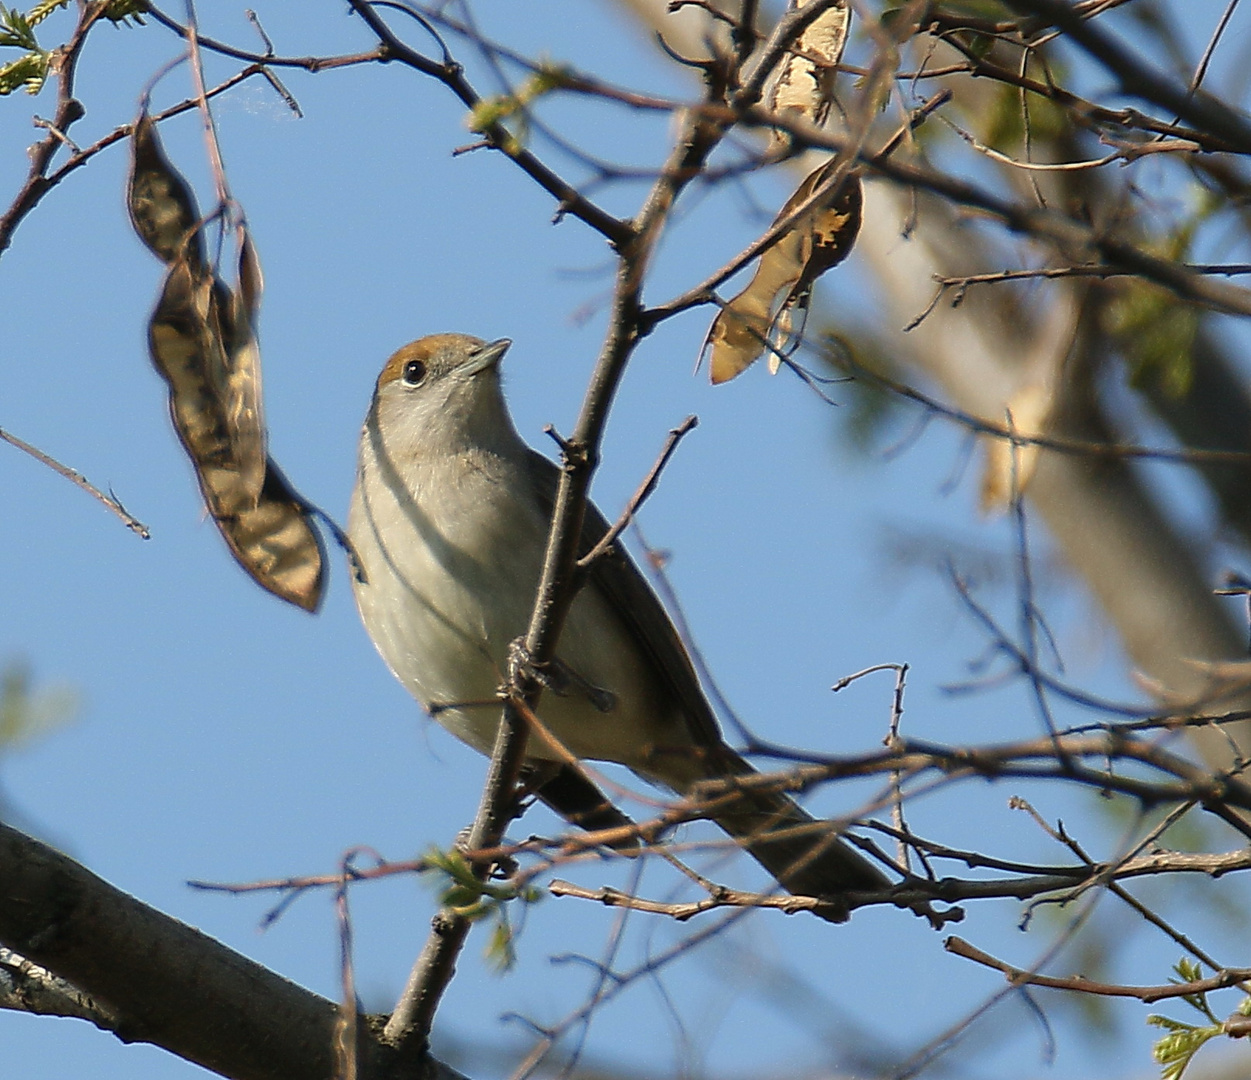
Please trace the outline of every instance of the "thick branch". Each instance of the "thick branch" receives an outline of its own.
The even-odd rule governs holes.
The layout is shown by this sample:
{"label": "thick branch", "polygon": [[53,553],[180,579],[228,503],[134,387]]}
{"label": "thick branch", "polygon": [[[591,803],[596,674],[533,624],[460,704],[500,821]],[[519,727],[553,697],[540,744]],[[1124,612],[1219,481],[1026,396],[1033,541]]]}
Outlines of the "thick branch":
{"label": "thick branch", "polygon": [[[199,932],[121,892],[64,855],[0,823],[0,943],[65,980],[90,997],[103,1015],[114,1017],[113,1031],[125,1042],[147,1042],[234,1080],[327,1080],[338,1075],[335,1047],[339,1024],[339,1007],[279,976]],[[362,1024],[361,1076],[383,1076],[387,1061]],[[436,1065],[443,1078],[458,1075]]]}

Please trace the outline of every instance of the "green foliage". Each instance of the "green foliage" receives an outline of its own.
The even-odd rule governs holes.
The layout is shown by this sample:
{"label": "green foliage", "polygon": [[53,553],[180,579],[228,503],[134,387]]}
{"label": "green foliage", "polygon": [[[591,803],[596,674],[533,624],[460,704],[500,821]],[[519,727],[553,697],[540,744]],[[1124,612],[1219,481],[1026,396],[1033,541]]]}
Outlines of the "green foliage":
{"label": "green foliage", "polygon": [[105,17],[109,19],[116,24],[127,23],[127,19],[132,21],[139,26],[145,25],[141,15],[146,12],[148,7],[148,0],[111,0],[104,13]]}
{"label": "green foliage", "polygon": [[1184,397],[1190,390],[1193,379],[1193,351],[1199,327],[1199,314],[1196,308],[1163,289],[1143,282],[1135,281],[1122,289],[1107,311],[1106,324],[1111,334],[1119,340],[1121,350],[1128,366],[1131,385],[1140,388],[1154,382],[1166,396],[1175,400]]}
{"label": "green foliage", "polygon": [[40,48],[34,34],[34,25],[49,13],[47,4],[40,4],[30,16],[0,4],[0,47],[24,49],[24,55],[0,67],[0,95],[10,94],[21,88],[32,94],[38,93],[46,79],[50,56]]}
{"label": "green foliage", "polygon": [[[1175,966],[1174,970],[1182,983],[1192,983],[1198,981],[1203,977],[1199,964],[1195,961],[1183,957]],[[1182,1000],[1201,1013],[1214,1024],[1219,1022],[1207,1003],[1206,994],[1188,994],[1182,996]]]}
{"label": "green foliage", "polygon": [[[0,96],[9,95],[21,89],[33,95],[41,91],[48,77],[52,54],[39,46],[33,28],[58,10],[68,6],[70,0],[41,0],[26,14],[0,3],[0,47],[23,49],[23,55],[0,67]],[[115,23],[125,23],[129,18],[142,25],[141,15],[147,8],[146,0],[110,0],[102,14]]]}
{"label": "green foliage", "polygon": [[49,60],[46,54],[31,52],[0,67],[0,96],[11,94],[19,89],[23,89],[30,94],[38,94],[47,78]]}
{"label": "green foliage", "polygon": [[1161,1074],[1162,1080],[1179,1080],[1197,1052],[1206,1042],[1223,1033],[1219,1025],[1202,1027],[1184,1023],[1156,1014],[1148,1016],[1148,1023],[1154,1026],[1165,1028],[1169,1033],[1155,1043],[1153,1047],[1153,1057],[1162,1067]]}
{"label": "green foliage", "polygon": [[[103,13],[104,17],[116,23],[122,22],[132,17],[138,24],[143,25],[141,15],[147,11],[149,0],[109,0]],[[68,7],[71,0],[40,0],[25,17],[30,26],[37,25],[56,11]]]}
{"label": "green foliage", "polygon": [[8,95],[21,88],[35,95],[42,89],[48,73],[50,54],[39,47],[33,28],[57,8],[63,6],[69,0],[46,0],[36,6],[29,15],[0,4],[0,47],[18,48],[24,51],[24,55],[0,67],[0,95]]}
{"label": "green foliage", "polygon": [[[1194,365],[1193,352],[1200,324],[1200,309],[1162,288],[1137,279],[1120,286],[1105,315],[1104,327],[1115,338],[1129,370],[1130,384],[1138,388],[1154,384],[1166,396],[1177,400],[1189,393],[1193,381]],[[1194,207],[1174,231],[1149,245],[1153,253],[1164,259],[1177,262],[1187,262],[1197,230],[1220,209],[1221,199],[1196,185],[1192,190]]]}
{"label": "green foliage", "polygon": [[0,753],[19,745],[66,722],[73,714],[77,705],[77,695],[67,688],[57,688],[36,694],[32,691],[29,667],[20,661],[12,661],[0,673]]}
{"label": "green foliage", "polygon": [[57,10],[68,6],[70,0],[44,0],[34,6],[26,17],[31,26],[37,25]]}
{"label": "green foliage", "polygon": [[[568,85],[570,80],[569,69],[563,65],[543,62],[520,87],[510,94],[498,95],[482,100],[471,110],[468,120],[469,130],[482,134],[490,133],[500,144],[500,149],[509,154],[518,153],[528,137],[527,108],[542,96]],[[516,136],[505,129],[502,140],[500,130],[504,122],[515,118],[519,124]]]}
{"label": "green foliage", "polygon": [[14,9],[7,9],[0,3],[0,46],[15,47],[30,50],[38,50],[38,45],[33,32],[33,25],[29,17]]}
{"label": "green foliage", "polygon": [[501,972],[509,971],[516,962],[515,935],[508,918],[506,903],[511,900],[518,900],[525,904],[536,903],[543,896],[539,889],[528,885],[520,886],[507,882],[501,884],[482,881],[476,877],[470,864],[459,851],[442,852],[436,849],[427,853],[426,860],[432,870],[438,871],[443,878],[440,895],[440,903],[458,915],[472,921],[495,920],[485,951],[486,959]]}
{"label": "green foliage", "polygon": [[[999,85],[992,91],[990,107],[982,115],[969,118],[979,127],[978,138],[986,145],[1012,156],[1019,155],[1025,143],[1026,133],[1024,107],[1020,92],[1015,86]],[[1027,99],[1030,142],[1035,146],[1053,144],[1072,129],[1069,118],[1059,105],[1045,98],[1032,96]]]}
{"label": "green foliage", "polygon": [[[1161,1080],[1179,1080],[1200,1048],[1212,1039],[1225,1034],[1224,1026],[1208,1005],[1206,993],[1183,995],[1181,999],[1197,1011],[1207,1020],[1208,1024],[1192,1024],[1157,1014],[1150,1015],[1147,1019],[1148,1024],[1165,1029],[1168,1033],[1153,1045],[1153,1057],[1162,1067]],[[1180,978],[1171,982],[1191,983],[1203,978],[1197,962],[1184,958],[1173,969]],[[1251,1015],[1251,996],[1242,1000],[1237,1011],[1244,1016]]]}

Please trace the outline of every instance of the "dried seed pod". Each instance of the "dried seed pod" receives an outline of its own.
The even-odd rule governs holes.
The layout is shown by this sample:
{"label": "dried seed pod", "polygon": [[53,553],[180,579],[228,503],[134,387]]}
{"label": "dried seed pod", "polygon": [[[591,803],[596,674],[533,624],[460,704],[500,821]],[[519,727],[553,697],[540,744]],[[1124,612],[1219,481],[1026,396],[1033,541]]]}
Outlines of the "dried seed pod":
{"label": "dried seed pod", "polygon": [[[804,319],[816,279],[848,256],[860,228],[863,196],[859,177],[848,174],[832,190],[832,194],[805,213],[762,256],[751,282],[716,316],[707,338],[711,346],[710,375],[714,385],[732,379],[753,363],[770,344],[782,351]],[[775,218],[774,225],[786,219],[835,176],[834,158],[805,178]]]}
{"label": "dried seed pod", "polygon": [[256,321],[264,282],[258,255],[242,220],[236,227],[238,262],[235,288],[228,287],[206,262],[198,209],[188,184],[166,159],[154,126],[146,112],[135,125],[128,201],[131,218],[139,237],[168,267],[160,295],[148,327],[151,360],[168,385],[172,423],[195,469],[206,506],[238,562],[263,588],[308,611],[317,609],[324,587],[325,552],[310,511],[267,454]]}

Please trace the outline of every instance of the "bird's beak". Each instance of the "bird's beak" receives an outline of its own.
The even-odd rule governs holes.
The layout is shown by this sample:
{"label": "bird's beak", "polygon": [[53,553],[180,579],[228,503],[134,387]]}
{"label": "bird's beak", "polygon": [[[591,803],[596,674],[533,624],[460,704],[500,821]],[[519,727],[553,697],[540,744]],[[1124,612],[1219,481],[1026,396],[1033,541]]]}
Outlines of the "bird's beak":
{"label": "bird's beak", "polygon": [[472,354],[467,359],[457,370],[457,374],[471,377],[488,368],[495,366],[502,358],[512,343],[510,339],[499,339],[484,345]]}

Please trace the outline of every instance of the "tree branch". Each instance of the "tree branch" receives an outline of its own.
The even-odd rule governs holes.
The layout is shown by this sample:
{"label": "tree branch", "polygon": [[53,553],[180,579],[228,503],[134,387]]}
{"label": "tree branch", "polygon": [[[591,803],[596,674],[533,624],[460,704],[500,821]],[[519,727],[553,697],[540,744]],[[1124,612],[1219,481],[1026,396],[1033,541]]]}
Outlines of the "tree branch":
{"label": "tree branch", "polygon": [[52,68],[57,80],[57,107],[54,119],[48,126],[48,136],[30,149],[30,166],[26,180],[10,208],[0,219],[0,255],[11,245],[13,233],[19,223],[39,201],[51,184],[46,175],[53,156],[61,146],[70,128],[86,111],[73,94],[76,67],[82,48],[91,29],[104,16],[106,5],[102,3],[81,5],[79,21],[70,40],[56,52],[57,58]]}
{"label": "tree branch", "polygon": [[1071,4],[1060,0],[1006,0],[1007,6],[1023,13],[1039,16],[1061,31],[1065,39],[1072,42],[1117,76],[1122,92],[1158,104],[1196,127],[1217,135],[1239,153],[1251,154],[1251,126],[1246,117],[1214,98],[1174,83],[1157,72],[1103,29],[1076,12]]}
{"label": "tree branch", "polygon": [[[587,199],[528,150],[524,149],[500,122],[486,124],[482,133],[493,147],[508,157],[558,201],[559,211],[578,218],[603,235],[618,249],[632,241],[633,231],[628,224],[614,217]],[[398,61],[443,83],[471,110],[482,104],[482,99],[467,80],[460,65],[452,61],[436,62],[411,49],[399,39],[367,0],[349,0],[351,7],[379,38],[388,53],[386,59]]]}
{"label": "tree branch", "polygon": [[[89,1018],[127,1042],[147,1042],[234,1080],[329,1080],[338,1075],[334,1046],[339,1023],[339,1006],[300,987],[195,930],[116,889],[69,858],[7,826],[0,826],[0,943],[89,996],[96,1010]],[[363,1076],[384,1077],[391,1057],[363,1023],[358,1057],[366,1066]],[[436,1074],[450,1080],[460,1074],[433,1062]]]}
{"label": "tree branch", "polygon": [[1221,971],[1211,978],[1185,983],[1172,983],[1156,986],[1131,986],[1096,982],[1080,976],[1057,978],[1017,968],[997,959],[958,937],[951,937],[945,943],[946,951],[1002,972],[1013,985],[1033,985],[1077,991],[1103,996],[1132,997],[1149,1004],[1165,999],[1199,994],[1238,985],[1251,979],[1251,969],[1230,969]]}

